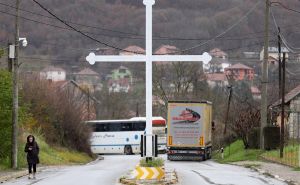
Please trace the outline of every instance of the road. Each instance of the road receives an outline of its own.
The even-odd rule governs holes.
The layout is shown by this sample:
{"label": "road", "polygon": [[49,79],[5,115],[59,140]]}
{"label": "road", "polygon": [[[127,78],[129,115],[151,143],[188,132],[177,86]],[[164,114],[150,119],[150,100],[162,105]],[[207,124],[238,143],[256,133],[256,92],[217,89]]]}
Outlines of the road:
{"label": "road", "polygon": [[[133,168],[139,162],[139,155],[132,156],[120,155],[106,155],[104,160],[98,161],[94,163],[81,166],[74,166],[70,167],[53,169],[53,168],[44,171],[38,174],[37,180],[29,180],[25,177],[4,183],[4,185],[32,185],[30,184],[39,185],[116,185],[118,178]],[[284,183],[245,168],[229,165],[219,164],[213,161],[197,162],[174,162],[166,161],[166,168],[176,169],[180,180],[180,185],[251,185],[284,185]]]}

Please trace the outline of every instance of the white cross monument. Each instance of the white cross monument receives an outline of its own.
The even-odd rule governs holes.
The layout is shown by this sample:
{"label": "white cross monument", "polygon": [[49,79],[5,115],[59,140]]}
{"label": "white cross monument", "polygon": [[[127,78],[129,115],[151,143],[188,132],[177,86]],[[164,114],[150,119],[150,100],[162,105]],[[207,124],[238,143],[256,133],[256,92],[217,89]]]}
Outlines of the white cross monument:
{"label": "white cross monument", "polygon": [[127,56],[123,56],[114,55],[116,56],[108,55],[104,55],[96,56],[95,53],[91,53],[85,58],[92,66],[96,62],[137,62],[146,61],[146,139],[146,157],[150,158],[153,156],[152,149],[152,61],[159,61],[161,62],[166,61],[186,61],[190,62],[193,61],[198,62],[202,61],[204,63],[208,63],[212,58],[207,52],[203,53],[203,55],[153,55],[152,52],[152,7],[155,3],[155,0],[143,0],[143,2],[146,7],[146,55],[139,55],[139,54]]}

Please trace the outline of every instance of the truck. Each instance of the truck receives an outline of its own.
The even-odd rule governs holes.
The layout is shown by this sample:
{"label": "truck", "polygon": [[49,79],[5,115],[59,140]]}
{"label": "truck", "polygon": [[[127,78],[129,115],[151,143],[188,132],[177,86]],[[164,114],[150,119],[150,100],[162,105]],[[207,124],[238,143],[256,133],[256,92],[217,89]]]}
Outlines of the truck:
{"label": "truck", "polygon": [[208,101],[169,101],[168,104],[167,132],[167,156],[168,160],[198,160],[196,161],[211,159],[212,153],[212,103]]}

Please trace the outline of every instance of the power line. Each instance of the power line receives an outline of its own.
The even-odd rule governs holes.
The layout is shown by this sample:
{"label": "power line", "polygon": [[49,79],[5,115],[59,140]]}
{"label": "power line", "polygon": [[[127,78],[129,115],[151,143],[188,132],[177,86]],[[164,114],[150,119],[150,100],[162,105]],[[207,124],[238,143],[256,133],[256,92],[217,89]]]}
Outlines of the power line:
{"label": "power line", "polygon": [[[69,23],[86,27],[95,28],[102,30],[127,34],[139,36],[143,36],[141,37],[135,37],[119,35],[114,35],[101,33],[97,33],[86,31],[81,31],[89,34],[102,36],[109,37],[115,37],[124,39],[143,40],[145,39],[144,35],[138,35],[134,33],[124,32],[109,29],[91,26],[73,22],[63,20],[68,23]],[[153,40],[162,40],[191,41],[195,41],[204,40],[202,41],[213,39],[211,38],[186,38],[174,37],[158,36],[154,36]],[[61,29],[74,31],[74,30],[59,26],[35,20],[22,16],[19,17],[22,18],[22,19],[40,24],[42,24],[53,27]],[[219,37],[218,40],[237,40],[252,39],[256,39],[264,37],[262,36],[258,36],[254,37]],[[48,18],[55,19],[55,18],[41,14],[22,9],[22,11],[29,12],[32,14],[42,16]],[[2,11],[0,11],[0,13],[6,14],[11,16],[15,16],[14,14]],[[245,35],[250,35],[262,33],[261,31],[257,32],[251,33]],[[13,6],[7,5],[3,3],[0,3],[0,5],[3,5],[8,6],[14,8]]]}
{"label": "power line", "polygon": [[131,51],[126,50],[112,45],[107,43],[94,38],[89,35],[88,35],[85,33],[77,29],[68,23],[67,23],[63,20],[50,11],[37,1],[35,0],[32,1],[34,2],[40,7],[54,17],[62,23],[73,30],[82,35],[94,41],[111,48],[121,51],[137,54],[145,54],[143,53]]}
{"label": "power line", "polygon": [[[138,35],[140,34],[126,32],[114,30],[110,29],[97,26],[88,25],[74,22],[70,21],[68,21],[64,20],[67,22],[75,25],[87,27],[106,31],[114,32],[122,34],[130,35],[141,36],[145,36],[143,35]],[[42,14],[27,10],[23,9],[18,9],[24,12],[30,13],[30,14],[39,16],[44,17],[50,19],[56,19],[53,17]],[[8,7],[15,9],[16,8],[15,6],[3,3],[0,2],[0,5]]]}
{"label": "power line", "polygon": [[[256,8],[256,7],[263,1],[259,0],[249,11],[236,22],[232,25],[230,26],[224,31],[213,38],[205,42],[194,46],[180,51],[181,52],[185,53],[183,52],[189,51],[202,46],[207,44],[224,35],[230,31],[238,25],[253,12]],[[172,53],[167,53],[170,54],[174,54],[179,52],[170,52]]]}
{"label": "power line", "polygon": [[[283,43],[289,51],[293,53],[298,53],[294,50],[300,50],[300,48],[293,47],[289,45],[287,41],[281,32],[279,32],[279,30],[278,31],[278,33],[280,36]],[[279,26],[277,22],[273,13],[272,9],[271,8],[271,13],[273,20],[274,24],[277,30],[278,29],[279,29]]]}
{"label": "power line", "polygon": [[274,4],[278,5],[287,10],[290,11],[297,13],[299,13],[300,15],[300,10],[297,10],[290,8],[282,3],[280,2],[273,2],[270,4]]}

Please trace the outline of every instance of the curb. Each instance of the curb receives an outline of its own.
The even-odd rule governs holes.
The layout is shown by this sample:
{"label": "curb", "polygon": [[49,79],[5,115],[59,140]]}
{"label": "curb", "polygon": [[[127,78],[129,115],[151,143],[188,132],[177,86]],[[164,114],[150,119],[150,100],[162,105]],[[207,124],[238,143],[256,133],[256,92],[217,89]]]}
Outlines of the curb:
{"label": "curb", "polygon": [[269,173],[264,170],[260,169],[261,168],[251,166],[250,169],[251,169],[263,175],[272,177],[273,178],[286,183],[289,185],[299,185],[295,182],[290,180],[288,180],[282,178],[278,175],[273,174]]}
{"label": "curb", "polygon": [[[178,177],[176,172],[175,170],[173,171],[166,172],[166,175],[164,180],[140,180],[132,179],[128,177],[123,177],[119,179],[119,183],[123,185],[147,185],[151,184],[162,185],[174,185],[178,183]],[[167,175],[170,178],[168,179],[167,180]]]}
{"label": "curb", "polygon": [[[257,167],[251,165],[249,166],[236,164],[232,164],[230,165],[234,165],[242,167],[251,169],[259,173],[260,174],[271,177],[280,181],[283,182],[287,183],[289,185],[298,185],[298,183],[294,182],[294,181],[281,178],[279,175],[273,174],[270,173]],[[279,164],[277,163],[276,163],[274,164]]]}

